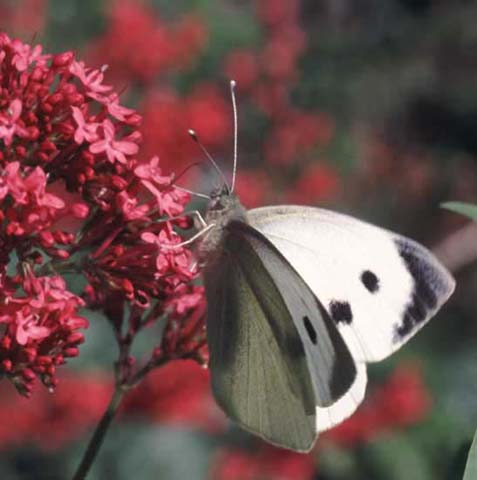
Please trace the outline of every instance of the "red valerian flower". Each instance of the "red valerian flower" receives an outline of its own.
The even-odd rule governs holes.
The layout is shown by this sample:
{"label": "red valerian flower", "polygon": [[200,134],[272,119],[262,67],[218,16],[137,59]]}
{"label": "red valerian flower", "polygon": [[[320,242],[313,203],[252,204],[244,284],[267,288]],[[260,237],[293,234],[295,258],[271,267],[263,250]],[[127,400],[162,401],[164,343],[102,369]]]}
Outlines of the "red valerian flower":
{"label": "red valerian flower", "polygon": [[110,120],[106,119],[99,126],[103,136],[89,146],[89,151],[94,154],[105,152],[109,162],[113,163],[118,162],[124,164],[127,162],[126,155],[135,155],[138,151],[138,145],[133,142],[124,140],[120,141],[115,139],[115,129],[113,124]]}
{"label": "red valerian flower", "polygon": [[[41,47],[28,45],[0,33],[0,215],[2,221],[0,231],[0,284],[2,288],[0,299],[0,372],[12,381],[21,393],[28,396],[37,377],[51,390],[57,385],[56,368],[79,354],[78,345],[84,340],[81,331],[88,323],[76,313],[82,307],[101,309],[112,324],[122,353],[118,365],[122,382],[133,379],[135,362],[128,352],[135,335],[154,321],[165,321],[165,328],[150,356],[151,366],[166,355],[176,359],[182,356],[205,360],[204,301],[202,288],[190,283],[197,273],[190,251],[182,245],[182,239],[165,216],[181,215],[191,196],[174,187],[173,177],[162,175],[157,156],[140,166],[137,157],[142,136],[137,129],[142,119],[134,110],[120,105],[119,96],[105,81],[105,68],[91,69],[69,52],[53,55],[43,54]],[[81,296],[70,292],[62,276],[71,270],[84,276],[88,284]],[[185,229],[192,224],[185,218],[173,222]]]}
{"label": "red valerian flower", "polygon": [[286,164],[292,162],[298,154],[308,151],[315,146],[326,147],[331,140],[334,132],[334,125],[330,117],[324,114],[318,114],[296,111],[289,111],[274,127],[272,133],[267,139],[264,148],[267,161],[273,164]]}
{"label": "red valerian flower", "polygon": [[281,26],[281,24],[296,20],[299,14],[299,9],[300,3],[296,0],[258,0],[257,13],[262,22],[266,25],[276,28]]}
{"label": "red valerian flower", "polygon": [[47,10],[48,4],[47,0],[17,0],[14,2],[1,2],[0,7],[0,20],[2,23],[0,26],[3,29],[7,29],[8,32],[16,35],[20,34],[31,35],[31,32],[40,32],[44,31],[44,27],[47,19]]}
{"label": "red valerian flower", "polygon": [[[201,51],[207,39],[207,31],[201,19],[189,16],[182,19],[175,25],[171,26],[165,25],[157,15],[154,9],[146,4],[129,0],[117,0],[111,3],[108,19],[108,27],[104,35],[97,40],[90,47],[91,55],[93,62],[97,60],[107,63],[110,67],[112,79],[118,84],[136,82],[149,83],[159,74],[166,69],[182,67],[192,61]],[[128,31],[128,35],[123,34]]]}
{"label": "red valerian flower", "polygon": [[253,480],[257,479],[270,480],[311,480],[315,477],[316,469],[315,462],[313,456],[306,455],[275,447],[262,442],[259,447],[253,451],[237,450],[223,450],[217,456],[212,467],[211,476],[212,480]]}
{"label": "red valerian flower", "polygon": [[267,198],[271,191],[270,178],[265,172],[257,170],[248,170],[240,169],[240,173],[236,179],[236,192],[242,204],[249,209],[261,206],[267,203]]}
{"label": "red valerian flower", "polygon": [[328,164],[323,162],[319,163],[315,162],[309,167],[304,170],[301,176],[286,195],[286,201],[291,203],[306,204],[311,204],[326,200],[330,200],[338,194],[341,186],[338,174],[335,169]]}
{"label": "red valerian flower", "polygon": [[259,63],[257,57],[253,52],[242,50],[234,50],[225,58],[224,72],[227,78],[234,79],[240,87],[241,92],[249,90],[257,80],[259,75]]}
{"label": "red valerian flower", "polygon": [[[7,450],[15,445],[30,443],[43,450],[54,451],[65,447],[68,443],[79,439],[99,420],[110,398],[113,386],[111,380],[104,374],[95,370],[78,374],[63,372],[60,376],[60,383],[53,396],[46,391],[35,392],[35,401],[28,401],[17,396],[9,384],[0,384],[0,450]],[[142,419],[148,423],[155,422],[163,424],[204,430],[212,434],[223,432],[226,427],[227,420],[212,398],[209,385],[209,371],[193,361],[189,360],[171,362],[147,376],[141,383],[126,396],[120,412],[119,420],[124,422]]]}
{"label": "red valerian flower", "polygon": [[418,365],[400,365],[392,374],[384,384],[371,393],[355,414],[343,423],[324,434],[322,438],[347,446],[351,446],[368,441],[378,435],[411,425],[424,419],[431,407],[431,397],[423,382],[422,373]]}
{"label": "red valerian flower", "polygon": [[46,391],[38,391],[35,395],[35,401],[29,401],[18,397],[9,385],[3,383],[0,387],[0,449],[4,451],[10,449],[16,445],[34,444],[38,448],[48,451],[53,451],[63,448],[68,443],[76,440],[86,433],[99,419],[107,405],[112,391],[112,385],[103,375],[97,372],[90,372],[79,375],[62,375],[60,383],[53,396]]}
{"label": "red valerian flower", "polygon": [[18,121],[20,117],[22,109],[22,102],[18,99],[13,99],[10,104],[9,108],[7,110],[4,114],[0,116],[0,138],[4,141],[6,146],[10,146],[13,139],[13,135],[18,135],[24,137],[28,135],[28,133],[24,127]]}
{"label": "red valerian flower", "polygon": [[121,416],[126,420],[132,417],[145,418],[148,422],[153,421],[163,424],[178,425],[190,428],[199,428],[211,433],[221,432],[225,429],[227,421],[223,413],[217,406],[211,394],[209,380],[209,371],[191,360],[172,362],[152,373],[135,389],[126,397]]}
{"label": "red valerian flower", "polygon": [[81,144],[85,141],[88,142],[92,142],[98,139],[97,130],[100,123],[94,122],[88,123],[85,119],[82,112],[78,107],[72,106],[73,117],[77,124],[77,128],[75,132],[74,139],[77,144]]}
{"label": "red valerian flower", "polygon": [[202,143],[209,149],[213,150],[224,146],[231,136],[231,114],[230,107],[220,90],[209,84],[200,84],[190,94],[184,98],[179,99],[174,92],[162,90],[153,90],[144,100],[142,109],[144,119],[142,129],[144,141],[141,151],[145,158],[158,154],[161,160],[162,168],[167,172],[180,170],[198,156],[198,148],[187,133],[188,129],[193,129]]}
{"label": "red valerian flower", "polygon": [[64,280],[60,277],[36,277],[30,272],[26,272],[21,286],[24,294],[6,294],[0,307],[0,323],[5,325],[3,336],[0,342],[0,361],[4,371],[22,394],[28,396],[38,375],[46,386],[53,388],[58,384],[55,375],[56,367],[65,363],[65,358],[77,356],[79,352],[77,346],[84,341],[83,334],[78,331],[88,326],[87,320],[77,315],[76,311],[84,305],[84,301],[67,290]]}
{"label": "red valerian flower", "polygon": [[172,187],[173,180],[173,176],[166,176],[162,175],[162,170],[159,166],[159,159],[156,155],[148,162],[137,167],[134,171],[135,175],[139,178],[141,182],[154,197],[157,203],[157,207],[161,215],[166,214],[172,217],[176,216],[182,212],[184,204],[188,202],[190,195]]}

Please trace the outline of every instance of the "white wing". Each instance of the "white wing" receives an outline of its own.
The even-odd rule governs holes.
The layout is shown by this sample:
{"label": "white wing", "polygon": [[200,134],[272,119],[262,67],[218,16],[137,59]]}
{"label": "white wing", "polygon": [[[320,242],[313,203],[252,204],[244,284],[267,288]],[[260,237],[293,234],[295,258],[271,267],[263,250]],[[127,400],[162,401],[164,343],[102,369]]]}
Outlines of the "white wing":
{"label": "white wing", "polygon": [[451,275],[427,249],[412,240],[345,215],[317,208],[297,206],[260,207],[248,212],[249,222],[272,242],[302,277],[335,321],[352,354],[358,365],[358,377],[348,393],[330,407],[317,409],[317,428],[321,431],[338,423],[351,414],[362,400],[366,383],[366,370],[362,362],[378,361],[390,355],[418,331],[438,310],[454,291],[455,282]]}
{"label": "white wing", "polygon": [[278,206],[254,209],[248,212],[250,224],[264,234],[280,251],[302,277],[336,322],[355,360],[368,362],[381,360],[396,350],[423,326],[437,311],[453,292],[455,283],[451,275],[427,249],[411,240],[348,216],[317,208],[296,206]]}

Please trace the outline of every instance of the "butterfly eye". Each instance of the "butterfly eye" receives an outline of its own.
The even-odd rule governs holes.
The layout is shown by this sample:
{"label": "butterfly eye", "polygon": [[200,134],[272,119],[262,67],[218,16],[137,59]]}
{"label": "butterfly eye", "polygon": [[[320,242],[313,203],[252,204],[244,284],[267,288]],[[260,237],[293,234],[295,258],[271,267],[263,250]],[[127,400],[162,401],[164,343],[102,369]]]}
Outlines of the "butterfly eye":
{"label": "butterfly eye", "polygon": [[303,321],[305,328],[312,343],[315,345],[317,344],[317,334],[310,320],[307,316],[303,316]]}
{"label": "butterfly eye", "polygon": [[376,293],[379,289],[379,280],[377,276],[371,271],[369,270],[365,270],[361,275],[361,281],[367,290],[371,293]]}

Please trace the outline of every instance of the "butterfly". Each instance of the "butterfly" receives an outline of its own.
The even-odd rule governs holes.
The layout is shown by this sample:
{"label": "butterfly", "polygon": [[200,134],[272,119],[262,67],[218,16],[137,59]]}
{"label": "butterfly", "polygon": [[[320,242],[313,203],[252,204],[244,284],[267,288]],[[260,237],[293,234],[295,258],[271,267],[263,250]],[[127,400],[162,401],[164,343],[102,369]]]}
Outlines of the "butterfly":
{"label": "butterfly", "polygon": [[[233,192],[236,168],[236,144],[235,140],[233,187],[226,184],[212,192],[203,221],[204,233],[199,249],[207,302],[207,339],[210,356],[209,366],[214,397],[226,414],[243,428],[278,446],[305,453],[313,447],[319,433],[336,425],[351,415],[364,398],[367,381],[366,364],[384,359],[408,341],[443,305],[456,287],[453,277],[426,248],[410,239],[346,215],[319,208],[289,205],[262,207],[247,211]],[[236,109],[232,83],[232,96],[236,120]]]}

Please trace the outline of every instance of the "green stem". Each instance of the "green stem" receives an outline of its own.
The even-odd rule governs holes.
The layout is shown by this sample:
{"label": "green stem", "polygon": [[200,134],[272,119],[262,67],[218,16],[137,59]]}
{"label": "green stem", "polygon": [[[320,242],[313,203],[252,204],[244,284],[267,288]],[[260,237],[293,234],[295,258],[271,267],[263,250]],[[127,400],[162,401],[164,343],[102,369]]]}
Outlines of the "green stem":
{"label": "green stem", "polygon": [[172,359],[161,357],[150,361],[145,365],[131,377],[127,384],[129,388],[133,388],[152,370],[161,366]]}
{"label": "green stem", "polygon": [[92,437],[84,454],[80,464],[72,480],[84,480],[86,477],[102,445],[105,436],[117,411],[123,397],[125,390],[119,386],[116,386],[108,407],[103,416],[98,424]]}

